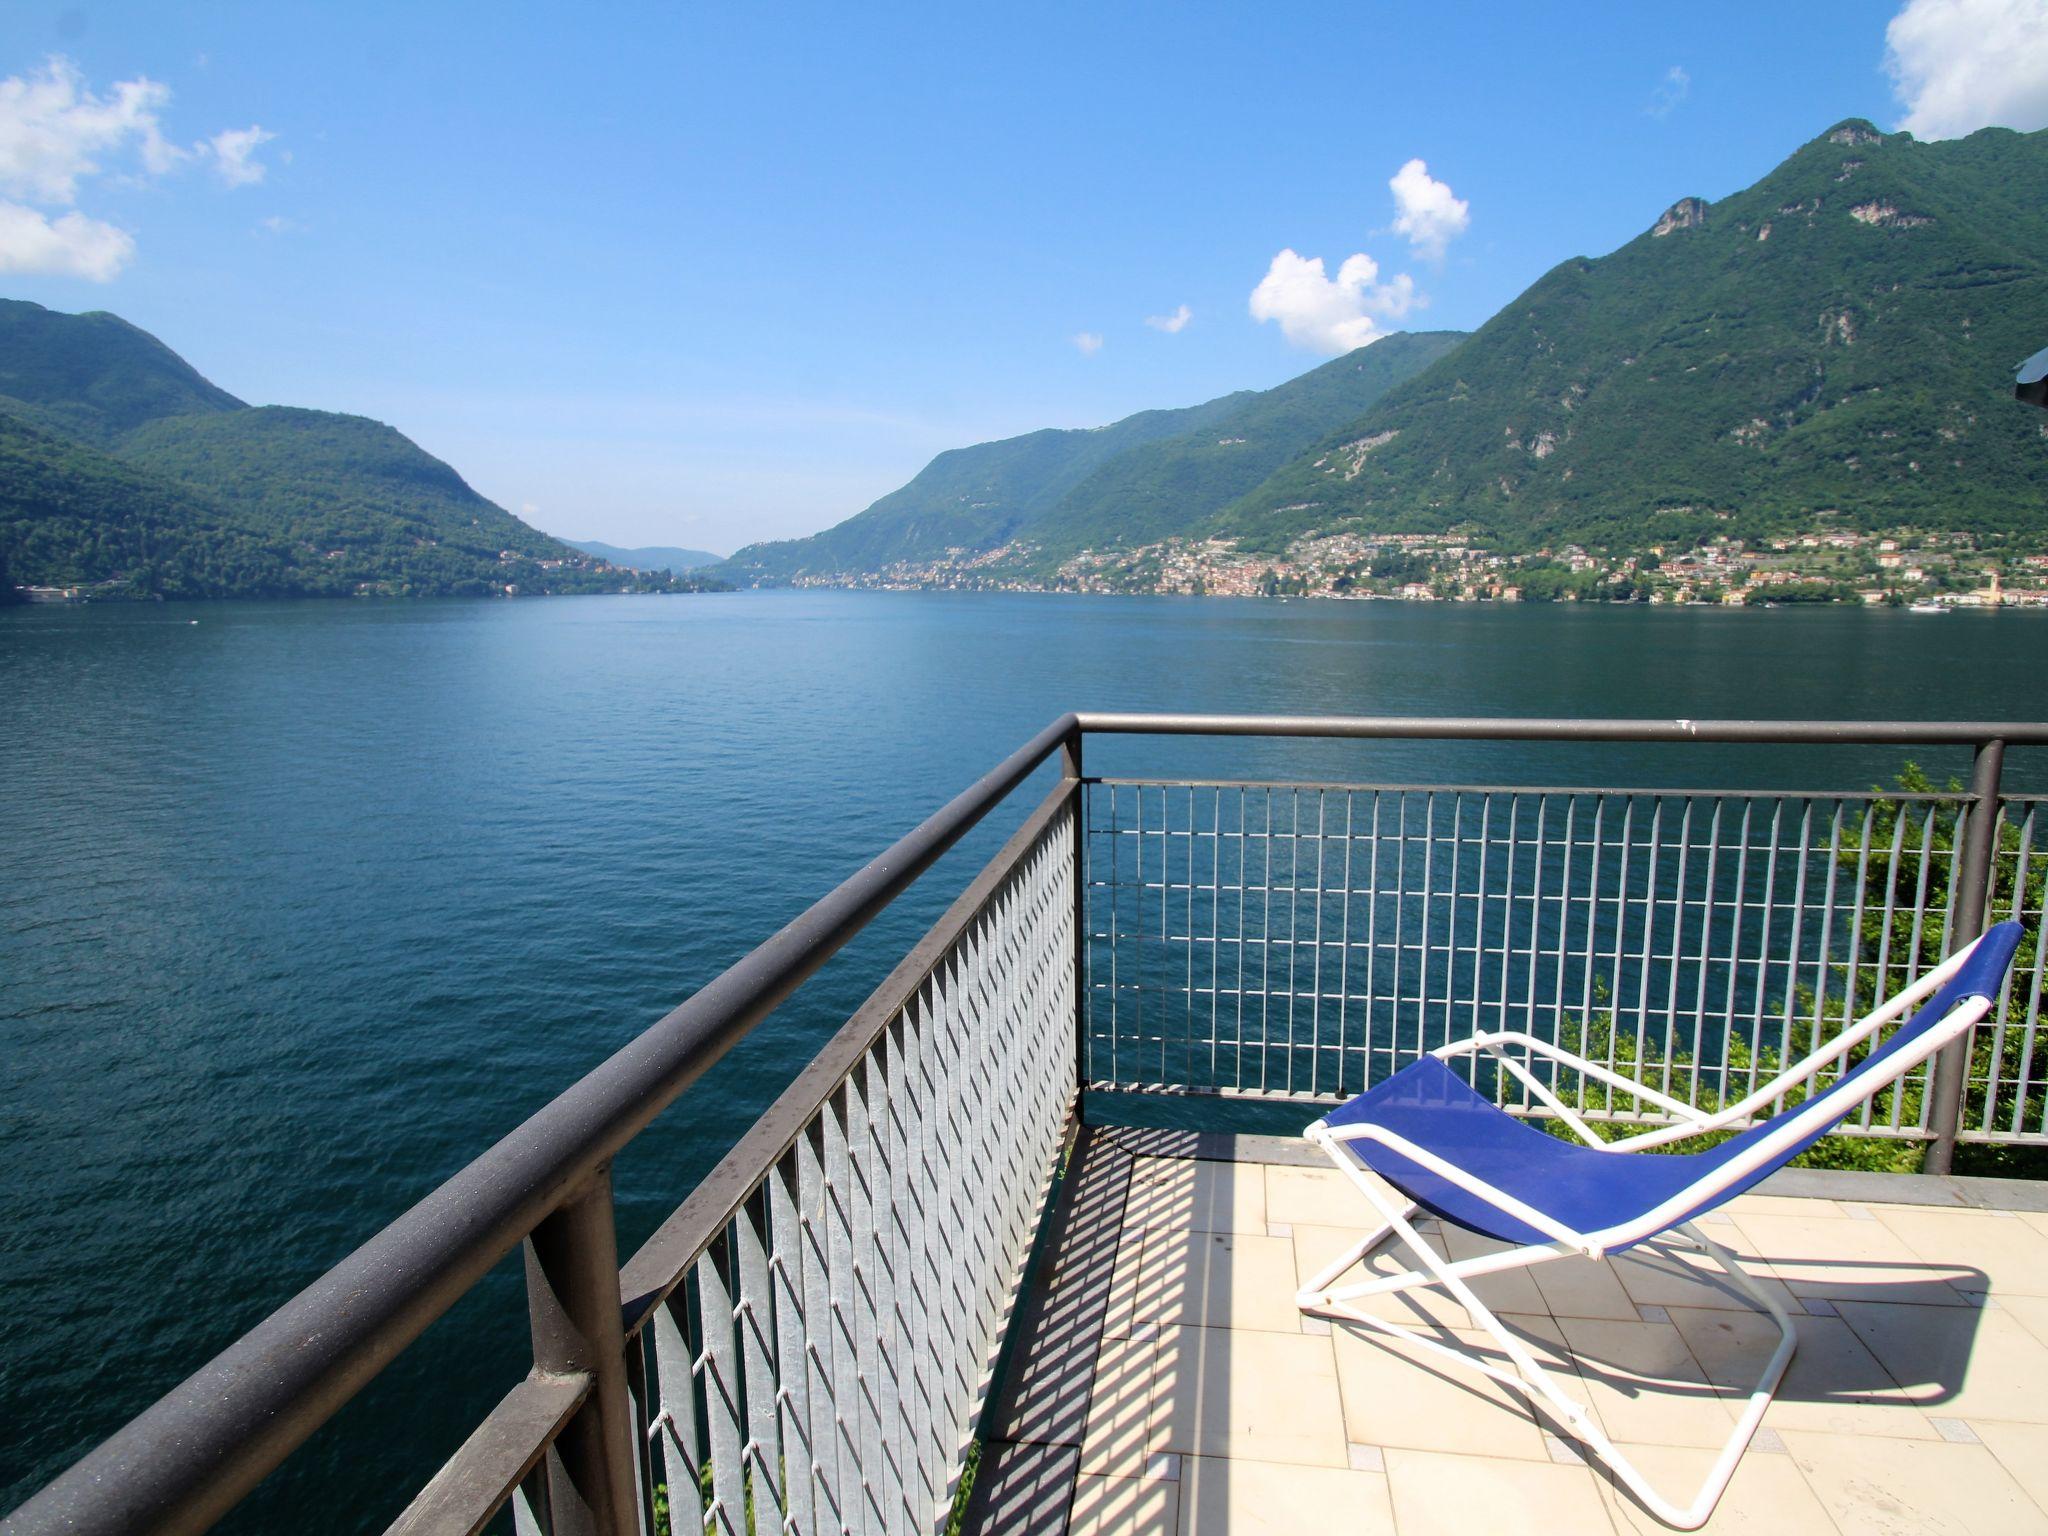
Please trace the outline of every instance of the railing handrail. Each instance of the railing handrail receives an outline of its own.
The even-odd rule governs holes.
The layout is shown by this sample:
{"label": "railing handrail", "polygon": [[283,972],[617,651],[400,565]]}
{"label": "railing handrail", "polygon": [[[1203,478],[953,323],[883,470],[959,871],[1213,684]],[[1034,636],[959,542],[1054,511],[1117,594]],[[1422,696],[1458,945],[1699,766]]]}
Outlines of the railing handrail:
{"label": "railing handrail", "polygon": [[1078,712],[1062,715],[925,821],[522,1123],[0,1522],[0,1535],[203,1531],[227,1512],[516,1246],[608,1166],[611,1157],[1064,745],[1078,765],[1078,741],[1085,733],[1391,739],[1875,744],[2048,745],[2048,722],[1630,720],[1179,714]]}
{"label": "railing handrail", "polygon": [[1738,719],[1592,719],[1493,717],[1232,715],[1081,711],[1075,718],[1082,733],[1115,734],[1305,737],[1364,739],[1516,740],[1747,743],[1841,745],[1874,744],[1977,745],[1994,739],[2014,745],[2048,745],[2048,722],[1742,720]]}

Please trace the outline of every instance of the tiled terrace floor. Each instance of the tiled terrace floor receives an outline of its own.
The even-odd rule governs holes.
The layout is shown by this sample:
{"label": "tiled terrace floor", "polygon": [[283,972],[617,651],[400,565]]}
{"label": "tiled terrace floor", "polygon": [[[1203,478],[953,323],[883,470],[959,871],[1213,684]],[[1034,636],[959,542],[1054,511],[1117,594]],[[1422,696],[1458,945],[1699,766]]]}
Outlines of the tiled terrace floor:
{"label": "tiled terrace floor", "polygon": [[[1477,1374],[1422,1364],[1407,1347],[1299,1316],[1294,1291],[1369,1222],[1367,1202],[1298,1143],[1093,1132],[1077,1154],[1049,1271],[1027,1297],[1020,1338],[977,1485],[975,1520],[982,1530],[1196,1536],[1333,1530],[1347,1535],[1665,1530],[1519,1397]],[[1774,1405],[1707,1530],[1753,1533],[2048,1533],[2048,1203],[2039,1184],[1985,1196],[1986,1183],[1790,1174],[1770,1186],[1864,1197],[1752,1193],[1715,1214],[1703,1227],[1791,1305],[1800,1344]],[[1480,1280],[1474,1289],[1546,1357],[1579,1381],[1600,1422],[1670,1498],[1689,1500],[1770,1352],[1774,1325],[1681,1259],[1622,1255],[1609,1262],[1569,1261]],[[1388,1315],[1479,1341],[1461,1307],[1430,1293],[1417,1303],[1387,1298]],[[1460,1257],[1480,1240],[1431,1228]],[[1153,1154],[1220,1150],[1241,1160]],[[1985,1209],[1986,1198],[2043,1209]]]}

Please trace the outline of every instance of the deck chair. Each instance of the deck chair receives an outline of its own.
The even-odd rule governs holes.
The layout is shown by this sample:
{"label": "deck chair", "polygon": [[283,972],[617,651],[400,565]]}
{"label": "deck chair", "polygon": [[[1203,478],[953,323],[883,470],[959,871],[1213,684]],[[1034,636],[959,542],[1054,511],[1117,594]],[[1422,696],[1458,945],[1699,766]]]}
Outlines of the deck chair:
{"label": "deck chair", "polygon": [[[1384,1220],[1299,1290],[1301,1311],[1394,1336],[1507,1384],[1567,1427],[1657,1516],[1676,1528],[1694,1530],[1709,1517],[1774,1394],[1795,1346],[1793,1323],[1777,1300],[1693,1224],[1697,1217],[1744,1192],[1807,1148],[1852,1110],[1969,1031],[1996,998],[2020,940],[2019,925],[2004,922],[1742,1101],[1710,1115],[1523,1032],[1486,1033],[1438,1049],[1310,1125],[1306,1133],[1362,1191]],[[1781,1335],[1774,1353],[1702,1489],[1688,1505],[1674,1505],[1652,1490],[1587,1411],[1471,1291],[1469,1280],[1567,1257],[1602,1258],[1654,1239],[1658,1246],[1697,1251],[1717,1263],[1737,1290],[1774,1319]],[[1358,1307],[1364,1298],[1435,1286],[1447,1291],[1494,1340],[1514,1367],[1512,1371]],[[1547,1059],[1671,1116],[1672,1122],[1606,1143],[1521,1057]],[[1572,1144],[1525,1123],[1467,1084],[1447,1062],[1480,1053],[1491,1058],[1586,1144]],[[1910,1018],[1827,1087],[1704,1151],[1643,1157],[1646,1149],[1741,1125],[1917,1007]],[[1513,1247],[1453,1262],[1424,1244],[1409,1221],[1418,1209]],[[1398,1239],[1421,1267],[1340,1285],[1340,1278],[1388,1239]]]}

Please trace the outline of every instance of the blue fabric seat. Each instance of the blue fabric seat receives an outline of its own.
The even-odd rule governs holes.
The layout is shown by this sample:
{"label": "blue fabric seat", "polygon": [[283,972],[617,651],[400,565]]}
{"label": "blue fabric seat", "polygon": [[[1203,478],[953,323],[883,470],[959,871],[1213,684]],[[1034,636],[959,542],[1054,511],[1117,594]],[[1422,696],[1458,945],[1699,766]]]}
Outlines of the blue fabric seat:
{"label": "blue fabric seat", "polygon": [[[1637,1220],[1739,1156],[1802,1106],[1795,1106],[1707,1150],[1686,1154],[1633,1154],[1610,1152],[1555,1138],[1495,1106],[1436,1058],[1424,1058],[1326,1115],[1332,1129],[1367,1123],[1381,1127],[1579,1233],[1596,1233]],[[1964,966],[1885,1042],[1828,1090],[1869,1079],[1871,1092],[1884,1085],[1884,1063],[1934,1027],[1967,997],[1994,998],[2020,941],[2020,925],[2006,922],[1988,930]],[[1546,1243],[1550,1237],[1381,1143],[1359,1139],[1348,1144],[1362,1162],[1428,1211],[1468,1229],[1516,1244]],[[1839,1115],[1798,1141],[1767,1166],[1702,1198],[1683,1219],[1691,1219],[1748,1189],[1831,1130]],[[1850,1093],[1841,1103],[1844,1114],[1864,1096]]]}

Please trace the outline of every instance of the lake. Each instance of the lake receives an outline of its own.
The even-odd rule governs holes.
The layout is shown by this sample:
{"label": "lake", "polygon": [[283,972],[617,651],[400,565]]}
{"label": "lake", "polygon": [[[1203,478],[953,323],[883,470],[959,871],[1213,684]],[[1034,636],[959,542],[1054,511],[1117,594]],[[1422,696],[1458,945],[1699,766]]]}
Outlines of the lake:
{"label": "lake", "polygon": [[[1065,708],[1481,715],[2038,719],[2048,698],[2048,614],[1599,608],[789,592],[497,603],[61,606],[0,612],[0,1270],[0,1510],[20,1499],[617,1046],[735,959]],[[375,1529],[522,1370],[526,1339],[516,1260],[433,1331],[229,1525],[303,1533]],[[1879,750],[1217,742],[1091,742],[1090,770],[1428,782],[1863,786],[1892,776],[1908,754]],[[1024,792],[634,1145],[618,1167],[622,1247],[645,1235],[854,1005],[1035,798]],[[2048,788],[2047,754],[2015,752],[2007,776],[2016,787]],[[1964,771],[1962,754],[1921,752],[1937,774]]]}

